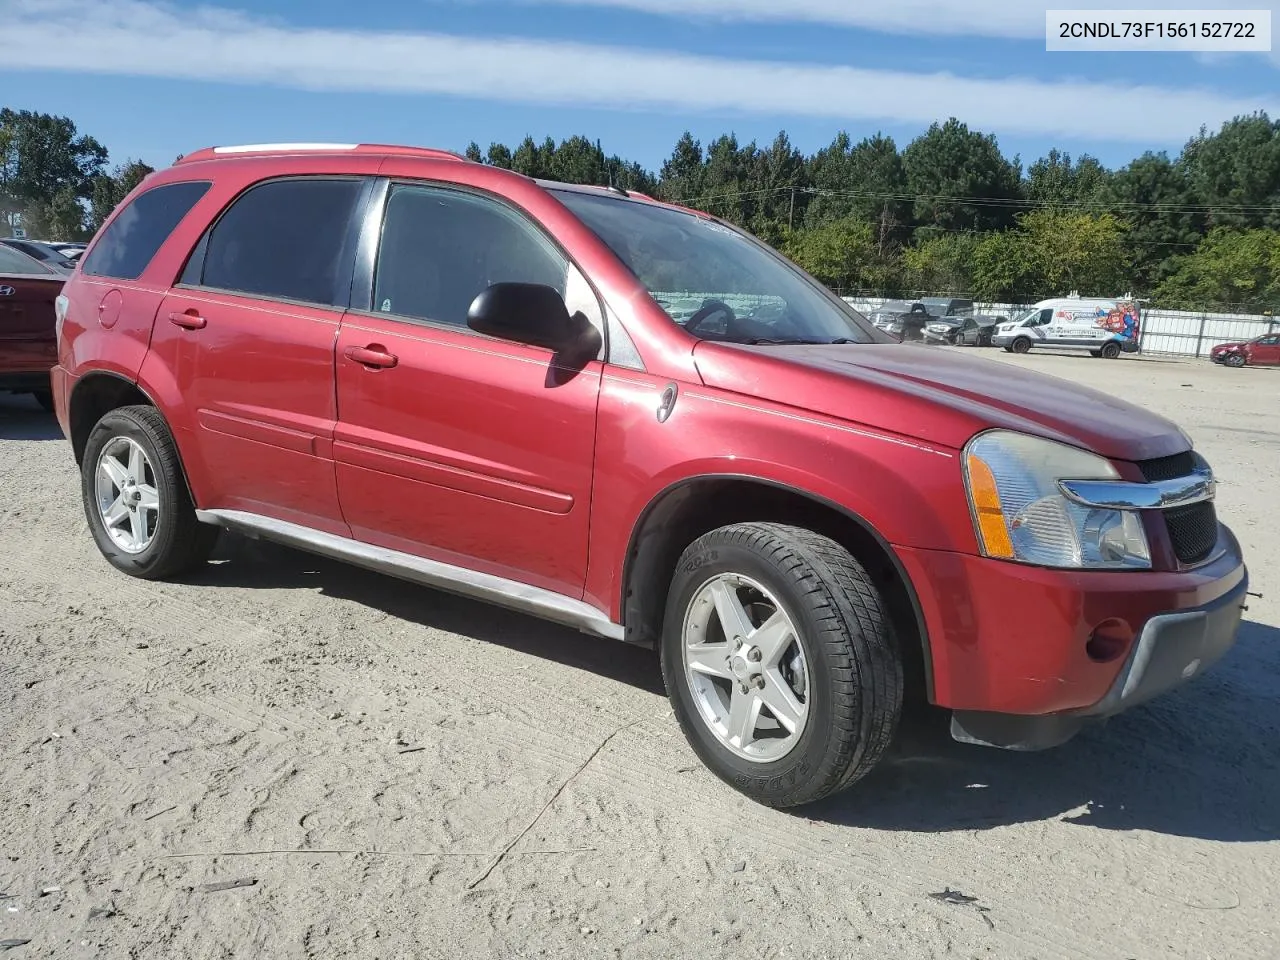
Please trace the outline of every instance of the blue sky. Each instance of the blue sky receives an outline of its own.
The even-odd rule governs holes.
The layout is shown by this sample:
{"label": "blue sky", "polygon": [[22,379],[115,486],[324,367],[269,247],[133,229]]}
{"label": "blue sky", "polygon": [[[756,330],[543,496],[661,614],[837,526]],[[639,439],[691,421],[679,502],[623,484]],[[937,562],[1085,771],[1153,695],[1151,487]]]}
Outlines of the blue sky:
{"label": "blue sky", "polygon": [[[411,143],[460,150],[467,144],[584,134],[601,139],[604,148],[656,170],[686,128],[703,142],[723,132],[767,143],[782,128],[805,153],[826,145],[841,128],[858,138],[882,130],[904,144],[934,121],[953,115],[998,137],[1005,154],[1030,162],[1054,146],[1117,166],[1148,149],[1176,151],[1201,126],[1260,108],[1280,117],[1279,64],[1272,54],[1046,53],[1043,4],[1030,0],[383,0],[358,4],[345,0],[0,0],[0,104],[67,115],[109,147],[114,162],[136,157],[159,167],[203,145],[286,140]],[[1214,7],[1214,0],[1164,0],[1158,7]],[[1092,0],[1076,0],[1052,6],[1112,6]]]}

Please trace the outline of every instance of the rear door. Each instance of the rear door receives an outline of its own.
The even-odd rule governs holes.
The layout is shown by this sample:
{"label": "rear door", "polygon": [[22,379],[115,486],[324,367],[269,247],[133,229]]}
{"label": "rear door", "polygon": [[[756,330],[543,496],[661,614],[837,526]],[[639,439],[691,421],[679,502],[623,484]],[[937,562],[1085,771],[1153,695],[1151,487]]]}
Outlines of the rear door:
{"label": "rear door", "polygon": [[[598,359],[572,367],[560,366],[550,350],[492,338],[472,331],[465,320],[472,300],[493,282],[536,282],[556,287],[569,306],[602,329],[601,304],[584,277],[540,227],[503,200],[465,189],[420,182],[389,183],[383,208],[371,217],[365,246],[374,265],[366,284],[359,284],[337,345],[338,422],[334,450],[342,509],[356,539],[580,598],[585,580],[596,417],[602,367]],[[357,310],[356,297],[368,297],[364,310]]]}
{"label": "rear door", "polygon": [[0,245],[0,373],[24,373],[46,371],[56,363],[55,302],[64,280],[51,268],[4,245]]}
{"label": "rear door", "polygon": [[241,510],[285,520],[339,535],[349,535],[338,505],[332,451],[336,408],[334,390],[334,352],[341,316],[349,301],[357,217],[372,181],[358,176],[307,176],[272,179],[254,184],[238,196],[204,233],[176,286],[160,305],[151,349],[165,358],[181,386],[189,425],[188,454],[202,464],[205,508]]}

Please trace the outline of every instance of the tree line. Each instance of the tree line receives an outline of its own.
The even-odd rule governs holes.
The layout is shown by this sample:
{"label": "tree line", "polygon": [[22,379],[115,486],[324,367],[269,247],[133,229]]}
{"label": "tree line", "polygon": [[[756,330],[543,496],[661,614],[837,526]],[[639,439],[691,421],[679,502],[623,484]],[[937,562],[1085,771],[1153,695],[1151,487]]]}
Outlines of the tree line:
{"label": "tree line", "polygon": [[[473,141],[465,151],[470,159],[537,177],[633,190],[707,211],[751,230],[839,292],[901,297],[931,294],[967,295],[982,301],[1027,302],[1076,290],[1087,297],[1132,294],[1170,308],[1270,313],[1280,296],[1280,123],[1259,112],[1235,117],[1213,132],[1203,128],[1175,156],[1151,151],[1116,169],[1054,149],[1028,166],[1003,154],[995,137],[953,119],[934,124],[903,147],[880,133],[856,142],[844,131],[816,153],[804,155],[782,131],[766,147],[726,134],[704,144],[686,132],[656,172],[605,150],[585,136],[482,147]],[[20,222],[30,237],[80,240],[92,235],[118,201],[152,169],[132,159],[110,168],[108,150],[68,118],[6,108],[0,111],[0,232]]]}

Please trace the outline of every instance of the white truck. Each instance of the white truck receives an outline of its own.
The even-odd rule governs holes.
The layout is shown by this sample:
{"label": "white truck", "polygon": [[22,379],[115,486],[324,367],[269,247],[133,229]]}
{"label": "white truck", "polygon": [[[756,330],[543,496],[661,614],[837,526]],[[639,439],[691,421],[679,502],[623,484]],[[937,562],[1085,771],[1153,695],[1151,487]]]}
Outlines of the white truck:
{"label": "white truck", "polygon": [[1111,299],[1071,297],[1044,300],[1016,318],[997,327],[992,339],[992,344],[1014,353],[1025,353],[1033,349],[1054,348],[1089,351],[1095,357],[1116,358],[1123,352],[1138,352],[1141,323],[1141,310],[1137,301],[1130,298]]}

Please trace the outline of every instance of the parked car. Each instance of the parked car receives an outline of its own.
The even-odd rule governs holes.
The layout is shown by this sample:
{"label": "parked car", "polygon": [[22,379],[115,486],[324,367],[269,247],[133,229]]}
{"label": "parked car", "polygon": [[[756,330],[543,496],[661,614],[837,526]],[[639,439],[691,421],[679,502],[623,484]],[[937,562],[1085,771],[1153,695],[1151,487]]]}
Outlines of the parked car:
{"label": "parked car", "polygon": [[980,346],[990,346],[992,334],[996,324],[1005,318],[977,315],[947,316],[934,319],[925,326],[923,333],[926,342],[955,345],[963,343]]}
{"label": "parked car", "polygon": [[922,338],[926,343],[939,344],[953,344],[963,318],[958,317],[931,317],[922,330]]}
{"label": "parked car", "polygon": [[53,410],[50,372],[57,360],[55,328],[55,302],[63,287],[65,277],[54,269],[8,246],[0,245],[0,392],[32,394],[45,410]]}
{"label": "parked car", "polygon": [[1210,353],[1211,362],[1233,367],[1273,365],[1280,365],[1280,334],[1269,334],[1244,342],[1225,343],[1213,347]]}
{"label": "parked car", "polygon": [[57,271],[65,274],[71,272],[74,268],[76,263],[75,259],[68,256],[53,245],[45,242],[12,238],[0,238],[0,245],[7,246],[43,263]]}
{"label": "parked car", "polygon": [[[112,214],[58,300],[59,358],[53,374],[57,416],[79,467],[88,529],[105,560],[131,576],[163,580],[201,566],[226,527],[657,650],[675,717],[703,763],[734,788],[773,807],[801,805],[847,787],[876,766],[894,737],[907,699],[948,707],[956,739],[1006,748],[1041,749],[1204,672],[1233,645],[1249,580],[1239,544],[1215,513],[1213,472],[1180,427],[1149,409],[1063,381],[957,352],[908,350],[769,247],[719,218],[635,194],[542,181],[438,151],[390,146],[287,145],[203,149],[148,177]],[[655,292],[700,290],[703,303],[682,325],[659,306]],[[520,697],[515,679],[494,697]]]}
{"label": "parked car", "polygon": [[935,318],[923,303],[918,302],[906,306],[905,310],[894,310],[899,302],[890,302],[894,307],[887,305],[876,312],[873,323],[880,330],[891,335],[897,341],[919,341],[923,339],[926,326]]}
{"label": "parked car", "polygon": [[960,345],[983,347],[993,346],[993,336],[1000,323],[1008,322],[1008,317],[995,315],[976,315],[971,318],[966,318],[958,334],[956,343]]}

